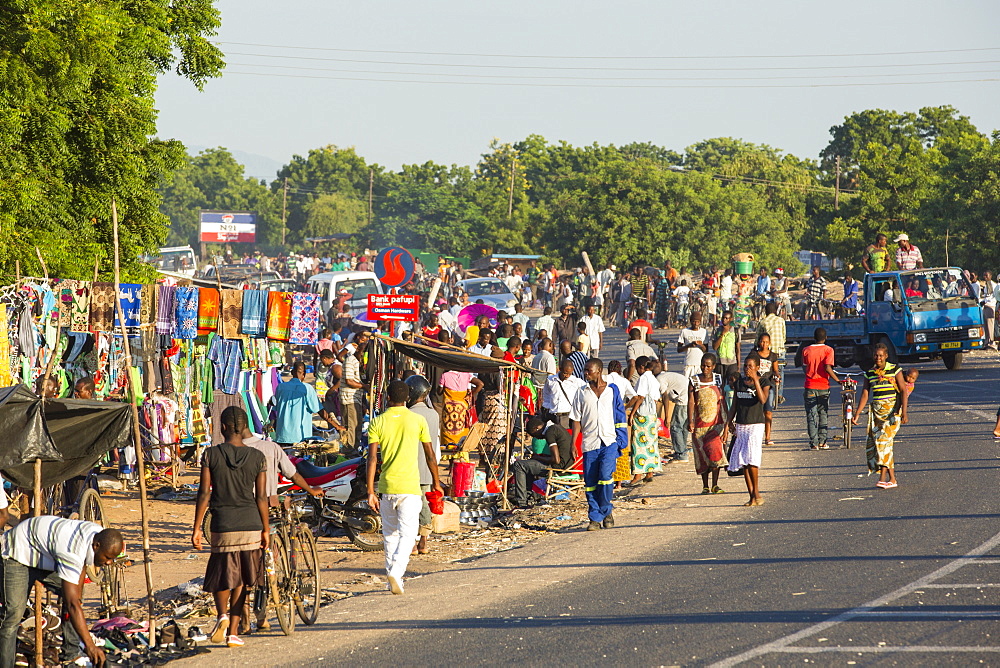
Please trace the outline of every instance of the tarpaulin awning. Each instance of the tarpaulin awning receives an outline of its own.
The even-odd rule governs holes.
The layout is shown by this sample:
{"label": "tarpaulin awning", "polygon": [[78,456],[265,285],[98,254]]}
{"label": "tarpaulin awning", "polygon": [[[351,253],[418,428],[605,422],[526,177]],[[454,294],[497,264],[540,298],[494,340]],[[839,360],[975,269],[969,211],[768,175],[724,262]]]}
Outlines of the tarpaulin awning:
{"label": "tarpaulin awning", "polygon": [[125,403],[72,399],[48,399],[44,401],[22,385],[0,389],[0,428],[5,436],[5,443],[0,456],[0,469],[5,477],[19,487],[32,488],[34,478],[34,462],[37,457],[42,459],[42,487],[49,487],[86,472],[96,464],[105,453],[115,447],[123,447],[131,443],[130,406]]}
{"label": "tarpaulin awning", "polygon": [[466,352],[450,347],[443,347],[438,348],[405,341],[378,334],[377,339],[392,343],[394,351],[416,360],[444,369],[473,373],[489,373],[511,368],[530,372],[531,368],[504,360]]}

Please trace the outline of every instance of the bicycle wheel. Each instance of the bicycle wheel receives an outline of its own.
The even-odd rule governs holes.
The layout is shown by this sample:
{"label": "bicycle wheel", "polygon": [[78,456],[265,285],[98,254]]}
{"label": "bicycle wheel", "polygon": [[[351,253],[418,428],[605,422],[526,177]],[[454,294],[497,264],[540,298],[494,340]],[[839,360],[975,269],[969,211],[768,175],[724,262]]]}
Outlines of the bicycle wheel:
{"label": "bicycle wheel", "polygon": [[321,601],[321,591],[317,548],[314,536],[309,528],[300,524],[292,540],[295,547],[295,556],[294,561],[296,584],[296,609],[301,620],[307,625],[313,625],[317,619]]}
{"label": "bicycle wheel", "polygon": [[850,449],[851,443],[853,424],[851,420],[846,419],[845,415],[844,434],[844,446],[846,449]]}
{"label": "bicycle wheel", "polygon": [[92,488],[86,488],[80,498],[79,507],[79,516],[81,520],[97,523],[103,527],[105,526],[105,515],[102,502],[98,491]]}
{"label": "bicycle wheel", "polygon": [[131,612],[128,605],[124,579],[123,569],[120,564],[114,562],[99,569],[96,580],[101,596],[101,606],[98,613],[103,617],[108,618],[118,615],[129,616]]}
{"label": "bicycle wheel", "polygon": [[294,632],[295,614],[290,594],[292,577],[287,560],[287,549],[280,535],[275,533],[270,536],[271,543],[269,549],[272,565],[271,572],[268,573],[271,602],[274,608],[280,628],[285,635],[290,635]]}
{"label": "bicycle wheel", "polygon": [[49,488],[44,492],[43,505],[44,514],[49,515],[63,516],[65,509],[64,487],[62,483]]}

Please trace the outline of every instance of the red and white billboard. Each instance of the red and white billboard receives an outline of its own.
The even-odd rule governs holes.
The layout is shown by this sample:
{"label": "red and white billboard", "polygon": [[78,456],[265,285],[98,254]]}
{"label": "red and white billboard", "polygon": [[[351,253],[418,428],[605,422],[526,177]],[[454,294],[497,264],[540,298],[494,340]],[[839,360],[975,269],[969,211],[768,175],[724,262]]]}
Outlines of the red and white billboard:
{"label": "red and white billboard", "polygon": [[401,321],[417,321],[419,316],[420,298],[415,295],[404,295],[368,294],[367,317],[370,320]]}
{"label": "red and white billboard", "polygon": [[200,241],[204,243],[254,243],[256,239],[256,214],[249,212],[200,211]]}

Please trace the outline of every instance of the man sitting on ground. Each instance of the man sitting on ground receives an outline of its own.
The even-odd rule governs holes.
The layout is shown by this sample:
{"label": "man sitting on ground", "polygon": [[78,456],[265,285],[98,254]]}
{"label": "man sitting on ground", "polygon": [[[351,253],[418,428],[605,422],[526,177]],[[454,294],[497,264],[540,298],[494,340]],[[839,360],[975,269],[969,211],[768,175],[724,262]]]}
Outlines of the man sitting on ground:
{"label": "man sitting on ground", "polygon": [[530,459],[517,460],[511,467],[511,472],[514,477],[514,486],[510,501],[516,506],[524,507],[528,505],[531,489],[535,479],[546,476],[550,467],[562,470],[568,469],[573,465],[574,455],[571,436],[568,430],[553,422],[546,423],[541,417],[531,417],[526,424],[526,430],[533,439],[544,439],[545,447],[535,451]]}

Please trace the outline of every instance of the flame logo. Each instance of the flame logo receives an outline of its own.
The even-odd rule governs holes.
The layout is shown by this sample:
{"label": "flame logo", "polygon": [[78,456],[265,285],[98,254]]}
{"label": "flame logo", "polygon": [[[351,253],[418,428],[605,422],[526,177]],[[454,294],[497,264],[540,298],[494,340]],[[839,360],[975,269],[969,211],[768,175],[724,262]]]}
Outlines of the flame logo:
{"label": "flame logo", "polygon": [[382,264],[383,274],[382,282],[386,285],[394,287],[402,284],[406,277],[406,272],[400,260],[403,255],[403,251],[395,250],[390,250],[383,258]]}

